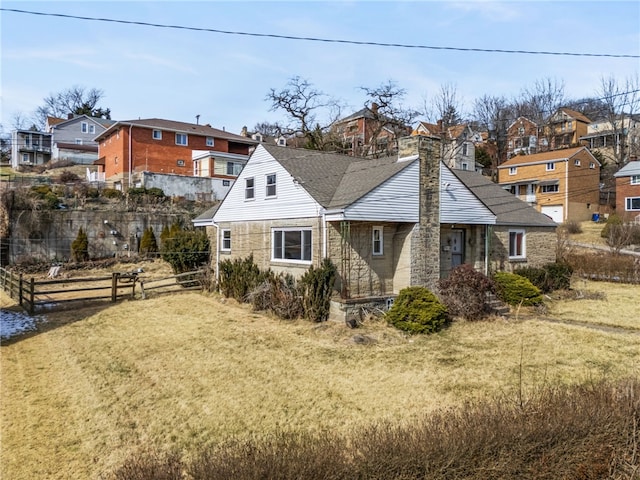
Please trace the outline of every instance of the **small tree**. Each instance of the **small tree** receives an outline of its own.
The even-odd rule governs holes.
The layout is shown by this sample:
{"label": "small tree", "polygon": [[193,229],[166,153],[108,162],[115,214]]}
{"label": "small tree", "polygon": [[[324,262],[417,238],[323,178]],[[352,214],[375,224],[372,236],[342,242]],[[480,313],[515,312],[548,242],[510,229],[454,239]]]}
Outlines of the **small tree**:
{"label": "small tree", "polygon": [[322,265],[318,268],[310,267],[300,280],[304,290],[304,310],[306,318],[316,322],[321,322],[327,320],[330,312],[330,300],[336,276],[336,268],[329,258],[324,258]]}
{"label": "small tree", "polygon": [[71,245],[71,252],[73,261],[86,261],[89,259],[88,250],[88,237],[85,231],[80,227],[76,238]]}
{"label": "small tree", "polygon": [[176,274],[185,272],[197,269],[208,263],[210,251],[210,247],[208,238],[205,231],[199,230],[184,230],[180,229],[163,243],[162,258],[169,263]]}
{"label": "small tree", "polygon": [[140,243],[140,253],[144,255],[154,254],[158,252],[158,247],[155,235],[152,227],[148,227],[143,233]]}

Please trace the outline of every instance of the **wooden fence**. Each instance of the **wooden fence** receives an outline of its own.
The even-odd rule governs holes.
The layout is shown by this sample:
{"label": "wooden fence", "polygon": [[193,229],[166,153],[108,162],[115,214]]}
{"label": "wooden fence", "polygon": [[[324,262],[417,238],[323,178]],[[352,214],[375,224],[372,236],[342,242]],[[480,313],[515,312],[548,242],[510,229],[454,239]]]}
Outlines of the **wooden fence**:
{"label": "wooden fence", "polygon": [[203,270],[187,272],[158,279],[151,279],[147,280],[138,272],[114,273],[107,276],[66,279],[41,280],[37,281],[33,278],[25,279],[22,274],[15,274],[0,267],[0,287],[13,299],[17,301],[26,311],[32,314],[41,309],[55,309],[72,302],[83,302],[105,301],[116,302],[122,299],[145,299],[152,292],[156,294],[185,292],[202,289]]}

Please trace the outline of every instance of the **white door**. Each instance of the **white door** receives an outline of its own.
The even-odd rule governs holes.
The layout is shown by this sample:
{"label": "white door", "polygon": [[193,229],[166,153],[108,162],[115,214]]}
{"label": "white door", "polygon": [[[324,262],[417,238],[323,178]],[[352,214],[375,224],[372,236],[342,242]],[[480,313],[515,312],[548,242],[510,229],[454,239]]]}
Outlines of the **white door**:
{"label": "white door", "polygon": [[563,212],[563,205],[548,205],[546,206],[541,206],[541,213],[546,215],[550,217],[554,221],[557,223],[563,223],[564,219]]}

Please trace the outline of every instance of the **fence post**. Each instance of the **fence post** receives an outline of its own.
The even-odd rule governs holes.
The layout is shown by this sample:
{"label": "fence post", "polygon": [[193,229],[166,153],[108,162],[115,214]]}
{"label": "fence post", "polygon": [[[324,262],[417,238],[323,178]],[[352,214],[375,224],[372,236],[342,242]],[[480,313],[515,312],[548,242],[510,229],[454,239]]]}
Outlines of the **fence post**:
{"label": "fence post", "polygon": [[23,275],[22,272],[19,276],[19,305],[22,306],[23,304],[23,293],[24,295],[23,288]]}
{"label": "fence post", "polygon": [[31,315],[33,315],[35,308],[34,300],[35,292],[35,279],[32,277],[30,280],[30,302],[29,311]]}
{"label": "fence post", "polygon": [[112,302],[116,302],[117,300],[117,289],[119,273],[115,272],[113,273],[112,274],[112,291],[111,298]]}

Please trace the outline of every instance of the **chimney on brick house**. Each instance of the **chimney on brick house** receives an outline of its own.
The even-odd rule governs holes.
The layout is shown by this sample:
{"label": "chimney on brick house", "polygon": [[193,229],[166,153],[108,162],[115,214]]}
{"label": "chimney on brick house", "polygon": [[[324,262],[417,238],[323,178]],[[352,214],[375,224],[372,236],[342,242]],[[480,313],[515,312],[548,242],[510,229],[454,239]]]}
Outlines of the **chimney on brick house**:
{"label": "chimney on brick house", "polygon": [[371,105],[370,110],[375,114],[379,113],[378,112],[379,105],[375,102],[372,102]]}
{"label": "chimney on brick house", "polygon": [[419,157],[419,206],[418,223],[413,231],[411,243],[411,285],[424,286],[435,292],[440,275],[440,182],[441,141],[438,137],[420,135],[404,137],[399,139],[399,159]]}

